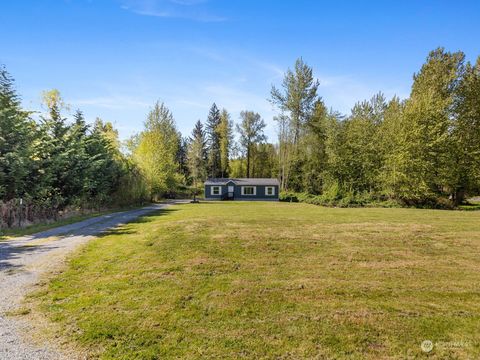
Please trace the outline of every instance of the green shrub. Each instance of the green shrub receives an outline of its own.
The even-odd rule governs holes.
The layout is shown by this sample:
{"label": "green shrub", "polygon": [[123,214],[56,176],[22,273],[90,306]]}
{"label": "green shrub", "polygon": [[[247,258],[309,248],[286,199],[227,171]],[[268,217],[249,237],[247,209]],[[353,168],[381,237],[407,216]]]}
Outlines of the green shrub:
{"label": "green shrub", "polygon": [[280,193],[280,201],[295,202],[299,202],[322,206],[337,207],[399,207],[400,205],[398,201],[390,199],[381,198],[370,192],[356,193],[352,191],[345,191],[341,192],[339,188],[334,185],[328,189],[329,191],[321,195],[314,195],[306,193],[299,193],[284,191]]}

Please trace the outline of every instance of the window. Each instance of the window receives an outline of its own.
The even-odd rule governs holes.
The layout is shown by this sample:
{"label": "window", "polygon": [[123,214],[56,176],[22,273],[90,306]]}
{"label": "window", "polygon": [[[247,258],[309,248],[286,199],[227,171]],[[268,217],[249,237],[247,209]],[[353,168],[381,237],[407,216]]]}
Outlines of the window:
{"label": "window", "polygon": [[266,189],[266,195],[269,196],[274,196],[275,194],[275,187],[273,186],[267,186]]}
{"label": "window", "polygon": [[242,195],[256,195],[256,187],[254,186],[242,186]]}
{"label": "window", "polygon": [[221,193],[221,186],[212,186],[211,189],[211,195],[220,195]]}

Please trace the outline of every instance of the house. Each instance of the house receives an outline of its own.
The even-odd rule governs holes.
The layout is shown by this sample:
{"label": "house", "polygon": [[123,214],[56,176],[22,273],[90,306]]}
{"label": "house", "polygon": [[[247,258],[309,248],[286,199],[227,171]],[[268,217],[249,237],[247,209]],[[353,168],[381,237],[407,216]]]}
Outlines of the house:
{"label": "house", "polygon": [[279,182],[277,179],[269,178],[212,178],[205,181],[205,200],[259,200],[266,201],[270,200],[275,201],[279,201]]}

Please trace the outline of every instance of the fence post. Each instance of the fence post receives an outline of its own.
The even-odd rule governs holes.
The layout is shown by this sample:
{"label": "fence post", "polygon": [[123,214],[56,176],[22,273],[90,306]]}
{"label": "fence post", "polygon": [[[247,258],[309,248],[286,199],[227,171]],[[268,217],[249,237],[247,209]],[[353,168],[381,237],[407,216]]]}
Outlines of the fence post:
{"label": "fence post", "polygon": [[19,221],[19,228],[21,227],[22,223],[22,216],[23,210],[22,212],[23,202],[23,198],[20,198],[20,203],[19,201],[20,206]]}

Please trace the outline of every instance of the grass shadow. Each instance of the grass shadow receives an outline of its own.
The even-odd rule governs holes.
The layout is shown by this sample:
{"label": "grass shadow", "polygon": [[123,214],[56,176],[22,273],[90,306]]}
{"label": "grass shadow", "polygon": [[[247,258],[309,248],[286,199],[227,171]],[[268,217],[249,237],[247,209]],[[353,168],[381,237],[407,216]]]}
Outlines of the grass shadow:
{"label": "grass shadow", "polygon": [[4,243],[0,243],[0,271],[4,272],[8,274],[13,274],[15,269],[19,269],[25,266],[22,264],[15,264],[14,262],[15,260],[27,255],[31,255],[35,253],[47,252],[57,247],[57,246],[50,244],[45,246],[37,245],[11,246],[8,242]]}
{"label": "grass shadow", "polygon": [[130,221],[126,223],[121,223],[116,226],[112,227],[101,232],[96,237],[104,237],[112,235],[127,235],[134,234],[138,233],[138,230],[135,230],[128,225],[135,224],[150,223],[156,220],[160,216],[164,216],[179,210],[172,208],[166,208],[164,209],[160,209],[153,211],[134,220]]}

